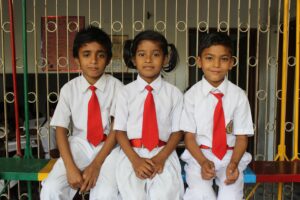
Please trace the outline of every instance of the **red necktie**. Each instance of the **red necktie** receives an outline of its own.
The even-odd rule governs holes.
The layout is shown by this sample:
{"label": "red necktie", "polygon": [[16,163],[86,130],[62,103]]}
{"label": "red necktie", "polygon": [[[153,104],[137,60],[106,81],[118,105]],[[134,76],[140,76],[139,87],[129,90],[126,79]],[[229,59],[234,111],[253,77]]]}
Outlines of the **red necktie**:
{"label": "red necktie", "polygon": [[212,93],[218,100],[218,102],[215,108],[214,115],[213,133],[212,150],[212,151],[221,161],[222,159],[226,153],[227,149],[226,132],[225,123],[224,110],[223,112],[222,100],[223,94],[221,93]]}
{"label": "red necktie", "polygon": [[96,146],[102,141],[103,137],[103,129],[102,122],[101,111],[98,99],[96,94],[95,91],[97,88],[94,86],[90,86],[89,88],[92,92],[92,94],[88,104],[88,112],[87,131],[87,140],[92,144],[95,146]]}
{"label": "red necktie", "polygon": [[156,115],[155,104],[151,90],[152,91],[153,90],[151,86],[147,85],[146,88],[148,90],[148,94],[145,101],[144,106],[143,120],[142,131],[142,142],[145,147],[150,151],[154,148],[158,146],[159,141],[158,134],[158,128]]}

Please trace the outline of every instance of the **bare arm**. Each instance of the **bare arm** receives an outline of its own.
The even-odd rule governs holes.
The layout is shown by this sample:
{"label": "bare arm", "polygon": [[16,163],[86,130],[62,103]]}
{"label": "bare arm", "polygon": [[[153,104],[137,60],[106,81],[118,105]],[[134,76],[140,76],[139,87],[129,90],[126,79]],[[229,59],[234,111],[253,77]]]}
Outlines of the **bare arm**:
{"label": "bare arm", "polygon": [[67,175],[67,179],[70,186],[74,189],[80,188],[82,184],[83,180],[81,173],[81,172],[76,165],[73,159],[70,148],[67,135],[68,131],[69,130],[63,127],[56,127],[56,135],[57,145],[59,149],[60,153],[66,168]]}
{"label": "bare arm", "polygon": [[172,133],[167,143],[158,154],[151,159],[154,162],[155,166],[155,172],[152,176],[152,177],[155,176],[156,173],[162,173],[163,171],[164,166],[165,162],[170,155],[176,148],[178,144],[182,138],[183,134],[181,131],[176,132]]}
{"label": "bare arm", "polygon": [[83,172],[83,176],[84,182],[80,190],[82,192],[88,191],[95,186],[99,176],[101,167],[104,162],[106,158],[109,154],[116,144],[116,141],[115,132],[113,129],[113,117],[110,129],[111,130],[108,136],[101,149],[96,156],[89,166],[86,167]]}
{"label": "bare arm", "polygon": [[235,145],[230,162],[227,167],[226,171],[226,175],[227,179],[225,181],[226,184],[230,184],[235,182],[237,179],[239,175],[238,165],[247,148],[248,142],[248,136],[244,135],[237,135],[236,137],[236,141]]}
{"label": "bare arm", "polygon": [[150,159],[142,158],[134,151],[130,144],[129,140],[125,131],[116,131],[116,137],[118,142],[126,155],[131,162],[134,169],[135,173],[138,178],[143,179],[150,178],[153,173],[154,169],[154,164]]}
{"label": "bare arm", "polygon": [[195,138],[195,134],[187,132],[185,135],[184,139],[186,147],[189,151],[190,153],[199,164],[201,167],[201,172],[202,178],[208,180],[214,177],[215,175],[215,170],[214,163],[206,158],[200,149],[197,143]]}

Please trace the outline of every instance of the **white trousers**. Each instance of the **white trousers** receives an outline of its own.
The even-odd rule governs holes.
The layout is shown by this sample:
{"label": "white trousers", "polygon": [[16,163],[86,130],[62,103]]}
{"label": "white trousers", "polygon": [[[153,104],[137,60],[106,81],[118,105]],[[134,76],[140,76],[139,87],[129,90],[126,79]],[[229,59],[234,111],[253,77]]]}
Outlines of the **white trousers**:
{"label": "white trousers", "polygon": [[234,184],[227,185],[223,182],[226,180],[226,170],[227,166],[230,161],[232,153],[232,150],[228,150],[225,156],[220,160],[212,153],[210,149],[201,149],[206,158],[214,162],[216,174],[215,180],[217,185],[219,186],[218,197],[215,193],[212,187],[213,183],[213,180],[206,180],[202,179],[201,172],[201,166],[197,162],[190,154],[187,149],[182,155],[181,159],[186,162],[184,169],[186,173],[186,179],[188,186],[184,195],[184,200],[243,200],[243,191],[244,183],[243,172],[253,157],[247,151],[243,156],[239,164],[238,168],[240,173],[238,178]]}
{"label": "white trousers", "polygon": [[[99,176],[95,187],[90,190],[90,200],[118,200],[118,192],[117,185],[115,177],[115,171],[116,163],[119,152],[119,147],[117,147],[108,155],[105,161],[101,167]],[[69,186],[66,175],[66,170],[62,158],[59,158],[55,164],[52,170],[49,174],[47,178],[42,182],[42,188],[40,196],[41,200],[71,200],[77,192]],[[103,143],[102,143],[96,147],[93,146],[83,139],[72,135],[69,139],[70,148],[76,165],[81,170],[85,169],[92,161],[102,147]]]}
{"label": "white trousers", "polygon": [[[136,176],[131,163],[123,151],[121,149],[120,153],[119,158],[117,165],[116,176],[118,186],[121,196],[123,200],[181,200],[183,193],[184,189],[181,174],[181,168],[178,157],[175,151],[171,154],[167,160],[166,160],[163,172],[161,174],[157,174],[153,179],[147,179],[143,180],[138,178]],[[146,148],[134,148],[134,149],[140,157],[151,158],[157,154],[163,147],[153,149],[150,153]]]}

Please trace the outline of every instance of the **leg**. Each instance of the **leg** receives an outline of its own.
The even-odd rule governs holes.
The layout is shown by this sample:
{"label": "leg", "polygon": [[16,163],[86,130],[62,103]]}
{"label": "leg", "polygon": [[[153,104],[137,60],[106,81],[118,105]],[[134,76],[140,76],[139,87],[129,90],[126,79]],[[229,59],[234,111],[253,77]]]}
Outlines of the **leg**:
{"label": "leg", "polygon": [[116,178],[119,191],[122,199],[125,200],[146,200],[146,190],[145,185],[146,181],[138,178],[136,176],[131,163],[123,151],[120,151],[120,155],[118,161],[117,160],[116,173]]}
{"label": "leg", "polygon": [[65,168],[62,159],[60,158],[55,164],[47,179],[42,182],[42,187],[40,195],[40,199],[47,200],[68,200],[72,199],[76,192],[76,190],[71,189],[67,181]]}
{"label": "leg", "polygon": [[235,183],[228,185],[227,186],[224,182],[226,178],[226,175],[224,175],[219,178],[217,178],[217,184],[219,187],[218,196],[218,200],[239,200],[243,199],[243,193],[244,183],[243,174],[241,170],[239,176]]}
{"label": "leg", "polygon": [[179,161],[177,154],[173,152],[166,161],[165,164],[163,172],[161,174],[157,174],[152,180],[148,179],[147,182],[148,197],[152,200],[160,199],[167,200],[167,199],[178,200],[182,199],[183,194],[184,190],[183,183],[181,175],[181,169]]}
{"label": "leg", "polygon": [[118,189],[116,179],[116,163],[118,158],[119,152],[119,148],[115,148],[107,157],[100,170],[100,173],[95,187],[91,189],[90,194],[90,200],[118,200]]}

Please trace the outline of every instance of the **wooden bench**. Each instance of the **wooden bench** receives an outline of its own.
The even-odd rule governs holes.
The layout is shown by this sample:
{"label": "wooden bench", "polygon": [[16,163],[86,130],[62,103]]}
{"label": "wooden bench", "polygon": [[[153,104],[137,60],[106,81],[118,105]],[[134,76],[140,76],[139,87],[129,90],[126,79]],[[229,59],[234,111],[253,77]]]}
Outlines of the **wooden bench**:
{"label": "wooden bench", "polygon": [[[256,177],[256,185],[248,195],[246,199],[249,199],[254,195],[255,191],[259,185],[259,184],[264,183],[277,183],[296,182],[300,182],[300,161],[253,161],[249,166],[253,171]],[[281,195],[279,193],[278,199],[281,199]]]}
{"label": "wooden bench", "polygon": [[[8,181],[15,180],[24,181],[28,181],[28,191],[27,195],[29,200],[32,200],[31,186],[30,181],[41,181],[45,179],[47,177],[53,166],[56,161],[56,159],[44,159],[22,158],[12,158],[0,157],[0,179]],[[1,191],[0,190],[0,195],[5,191],[6,187]]]}
{"label": "wooden bench", "polygon": [[1,157],[0,160],[1,165],[0,166],[0,179],[7,180],[40,181],[44,180],[47,177],[53,166],[56,161],[55,159],[39,159],[9,158],[5,158]]}

